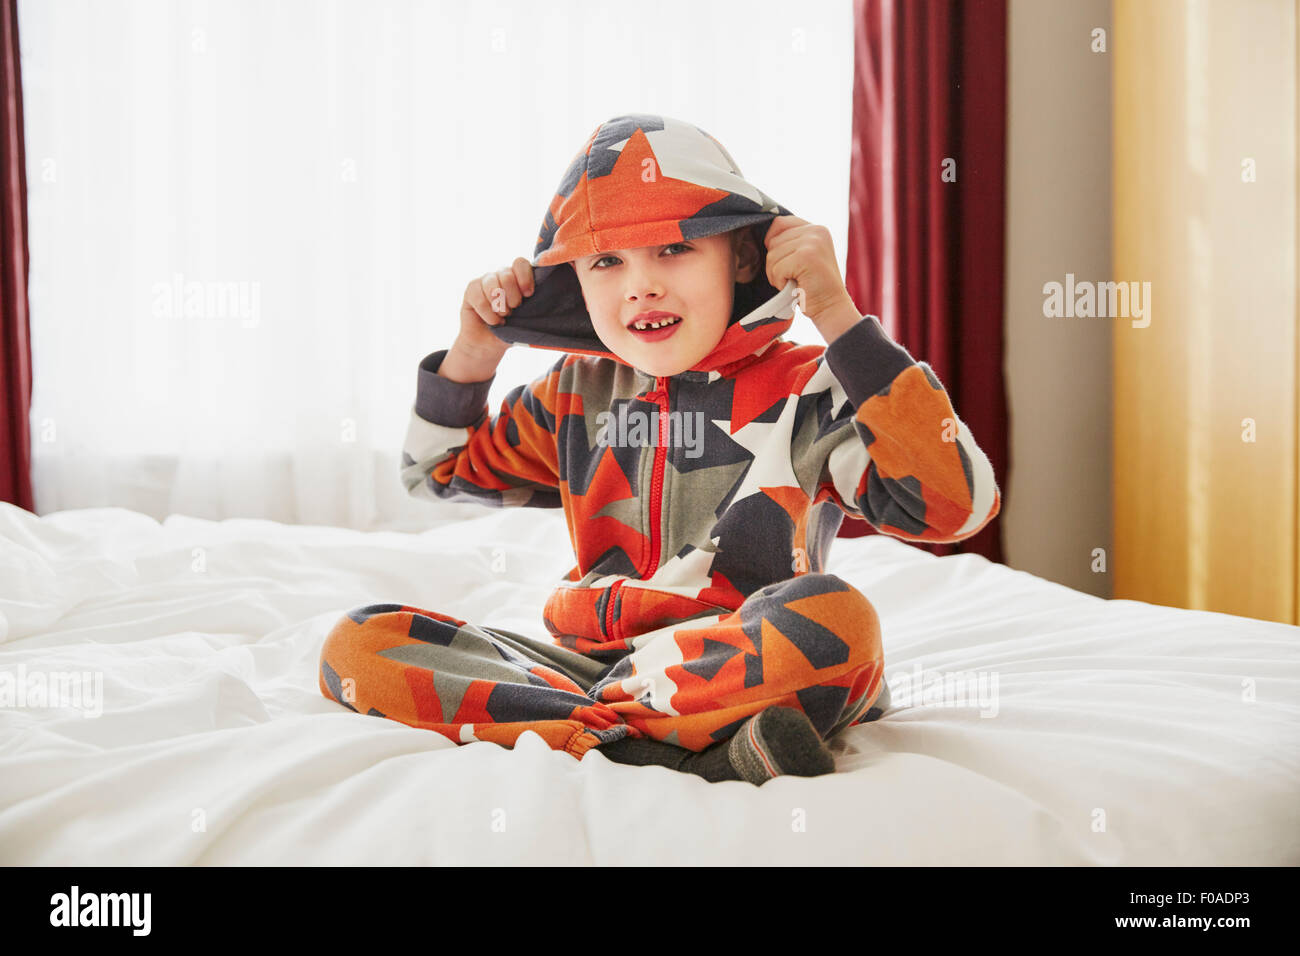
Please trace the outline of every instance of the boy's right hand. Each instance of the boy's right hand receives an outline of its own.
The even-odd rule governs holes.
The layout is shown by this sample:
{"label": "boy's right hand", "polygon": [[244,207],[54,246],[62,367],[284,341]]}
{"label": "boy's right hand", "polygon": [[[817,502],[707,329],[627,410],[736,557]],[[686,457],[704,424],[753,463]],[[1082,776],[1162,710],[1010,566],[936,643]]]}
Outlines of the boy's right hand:
{"label": "boy's right hand", "polygon": [[534,294],[532,263],[521,256],[505,268],[473,279],[465,289],[465,299],[460,304],[460,333],[455,342],[469,355],[499,359],[510,347],[510,342],[502,342],[488,326],[506,324],[506,317],[529,295]]}

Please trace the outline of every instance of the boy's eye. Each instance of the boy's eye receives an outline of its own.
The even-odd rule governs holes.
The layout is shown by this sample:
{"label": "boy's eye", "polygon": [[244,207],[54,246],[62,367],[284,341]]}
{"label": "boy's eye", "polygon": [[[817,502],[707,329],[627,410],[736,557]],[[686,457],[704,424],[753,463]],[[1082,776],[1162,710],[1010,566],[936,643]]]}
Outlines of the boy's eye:
{"label": "boy's eye", "polygon": [[[603,256],[596,260],[591,265],[591,269],[601,269],[601,263],[607,259],[611,259],[617,262],[619,257],[611,256]],[[684,250],[688,250],[692,247],[683,242],[677,242],[664,247],[664,253],[675,248],[680,248]]]}

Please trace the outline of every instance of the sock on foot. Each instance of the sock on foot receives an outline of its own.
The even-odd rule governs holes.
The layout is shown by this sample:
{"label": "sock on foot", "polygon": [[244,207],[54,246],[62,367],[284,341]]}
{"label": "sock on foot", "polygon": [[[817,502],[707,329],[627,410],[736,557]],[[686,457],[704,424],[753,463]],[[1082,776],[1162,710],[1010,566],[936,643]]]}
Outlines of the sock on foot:
{"label": "sock on foot", "polygon": [[729,741],[728,755],[730,762],[742,778],[758,786],[778,775],[817,776],[832,773],[835,769],[834,758],[806,715],[798,709],[782,706],[772,706],[749,719]]}
{"label": "sock on foot", "polygon": [[728,757],[729,739],[713,745],[698,753],[675,745],[649,739],[626,737],[597,748],[609,759],[618,763],[641,766],[648,765],[665,766],[678,771],[695,774],[713,782],[742,779],[739,773],[731,764]]}
{"label": "sock on foot", "polygon": [[646,738],[626,738],[601,746],[600,751],[613,762],[636,765],[659,765],[700,776],[712,782],[743,779],[758,786],[778,775],[815,776],[834,772],[834,758],[805,714],[794,708],[773,705],[745,722],[732,737],[698,752]]}

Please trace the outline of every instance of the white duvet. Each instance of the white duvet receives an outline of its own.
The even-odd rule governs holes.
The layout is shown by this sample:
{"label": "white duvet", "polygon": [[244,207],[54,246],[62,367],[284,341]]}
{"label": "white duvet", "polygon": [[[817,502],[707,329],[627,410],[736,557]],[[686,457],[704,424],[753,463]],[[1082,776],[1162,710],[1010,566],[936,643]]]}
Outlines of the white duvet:
{"label": "white duvet", "polygon": [[348,608],[367,603],[404,603],[544,637],[539,608],[572,559],[560,511],[465,507],[420,533],[364,532],[246,520],[154,519],[119,508],[67,511],[40,517],[0,503],[0,863],[29,865],[186,864],[1054,864],[1187,865],[1300,864],[1300,629],[1240,617],[1095,598],[971,555],[941,558],[882,535],[836,542],[829,568],[862,590],[880,611],[893,709],[879,722],[851,728],[832,741],[838,771],[831,776],[713,784],[662,768],[616,765],[595,751],[580,763],[527,733],[512,751],[487,742],[457,746],[437,734],[350,712],[317,690],[318,651],[329,628]]}

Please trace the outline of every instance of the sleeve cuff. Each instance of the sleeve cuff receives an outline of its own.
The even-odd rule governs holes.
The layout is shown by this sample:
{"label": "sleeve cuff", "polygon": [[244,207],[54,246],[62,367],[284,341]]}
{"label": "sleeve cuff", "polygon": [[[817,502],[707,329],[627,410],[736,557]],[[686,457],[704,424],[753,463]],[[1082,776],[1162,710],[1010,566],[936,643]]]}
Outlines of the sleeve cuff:
{"label": "sleeve cuff", "polygon": [[834,340],[826,349],[825,360],[855,407],[888,386],[901,372],[917,363],[905,349],[891,339],[875,316],[867,316]]}
{"label": "sleeve cuff", "polygon": [[448,351],[444,349],[430,354],[419,362],[417,392],[414,407],[416,414],[430,423],[451,427],[467,427],[475,423],[484,413],[490,388],[495,378],[475,383],[460,383],[436,374]]}

